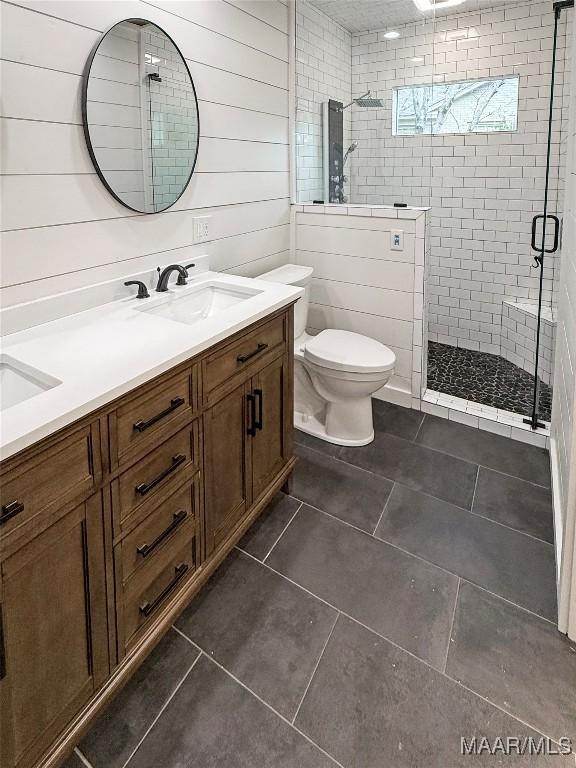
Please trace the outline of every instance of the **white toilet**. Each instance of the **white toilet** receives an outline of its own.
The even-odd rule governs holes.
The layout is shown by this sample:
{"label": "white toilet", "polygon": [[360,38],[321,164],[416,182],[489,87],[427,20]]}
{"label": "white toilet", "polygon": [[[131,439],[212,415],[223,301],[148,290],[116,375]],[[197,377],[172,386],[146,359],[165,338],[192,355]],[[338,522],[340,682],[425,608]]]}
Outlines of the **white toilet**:
{"label": "white toilet", "polygon": [[373,339],[363,335],[346,331],[330,329],[313,336],[306,333],[310,284],[313,267],[288,264],[258,276],[259,279],[304,287],[305,295],[296,303],[294,316],[295,394],[295,426],[302,431],[334,444],[346,446],[363,446],[374,440],[371,395],[387,383],[394,371],[396,356],[388,347]]}

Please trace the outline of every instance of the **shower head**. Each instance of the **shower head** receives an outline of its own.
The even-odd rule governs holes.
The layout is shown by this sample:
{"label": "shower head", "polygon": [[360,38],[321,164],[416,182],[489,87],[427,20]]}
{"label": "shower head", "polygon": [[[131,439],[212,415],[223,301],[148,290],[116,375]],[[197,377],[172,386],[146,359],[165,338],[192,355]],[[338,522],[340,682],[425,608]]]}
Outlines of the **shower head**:
{"label": "shower head", "polygon": [[353,141],[347,150],[344,156],[343,162],[343,166],[345,164],[348,157],[348,156],[358,148],[358,143],[357,141]]}
{"label": "shower head", "polygon": [[379,108],[384,106],[382,99],[377,98],[373,98],[369,97],[361,97],[354,100],[357,106],[365,108]]}
{"label": "shower head", "polygon": [[342,107],[341,112],[348,108],[353,104],[363,108],[380,108],[384,106],[383,100],[378,98],[374,98],[371,96],[371,92],[370,90],[361,96],[354,99],[347,105]]}

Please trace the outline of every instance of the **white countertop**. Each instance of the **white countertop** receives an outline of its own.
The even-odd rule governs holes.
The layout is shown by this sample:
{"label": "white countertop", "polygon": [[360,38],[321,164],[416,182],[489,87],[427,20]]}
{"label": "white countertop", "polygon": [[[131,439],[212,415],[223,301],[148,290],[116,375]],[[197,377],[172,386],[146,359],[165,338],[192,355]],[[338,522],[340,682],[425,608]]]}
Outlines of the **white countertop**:
{"label": "white countertop", "polygon": [[[297,300],[304,293],[302,288],[218,273],[204,272],[185,287],[171,285],[168,293],[151,295],[150,299],[125,298],[5,336],[2,340],[2,353],[63,383],[0,412],[0,459],[5,459],[66,426],[257,321]],[[189,293],[212,280],[234,287],[258,289],[260,293],[191,325],[168,319],[140,310]]]}

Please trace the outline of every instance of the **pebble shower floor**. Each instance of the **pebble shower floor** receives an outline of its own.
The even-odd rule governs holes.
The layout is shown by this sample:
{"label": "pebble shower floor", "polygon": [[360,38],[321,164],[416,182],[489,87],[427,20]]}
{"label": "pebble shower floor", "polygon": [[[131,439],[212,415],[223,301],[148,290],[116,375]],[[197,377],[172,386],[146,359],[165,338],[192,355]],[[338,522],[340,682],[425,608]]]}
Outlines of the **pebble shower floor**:
{"label": "pebble shower floor", "polygon": [[[499,356],[429,341],[428,353],[427,386],[433,390],[486,405],[516,413],[527,415],[531,414],[534,382],[534,377],[519,367]],[[541,380],[539,417],[545,421],[550,421],[551,413],[552,389]]]}

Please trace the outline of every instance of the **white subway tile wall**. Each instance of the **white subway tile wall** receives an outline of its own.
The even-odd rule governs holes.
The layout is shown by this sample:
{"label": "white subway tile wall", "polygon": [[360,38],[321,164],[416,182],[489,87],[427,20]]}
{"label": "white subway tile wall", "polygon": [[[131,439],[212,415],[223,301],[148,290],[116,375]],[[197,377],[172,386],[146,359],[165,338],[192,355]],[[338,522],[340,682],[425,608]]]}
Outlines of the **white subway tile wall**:
{"label": "white subway tile wall", "polygon": [[[533,215],[542,212],[552,49],[553,11],[551,2],[504,3],[498,8],[444,17],[433,22],[417,22],[398,27],[401,35],[397,40],[385,40],[381,31],[352,35],[352,92],[369,89],[386,103],[384,108],[376,110],[352,109],[352,138],[360,141],[351,166],[351,198],[355,203],[427,205],[431,189],[430,271],[427,288],[429,333],[432,340],[497,354],[501,353],[502,303],[508,299],[535,303],[538,290],[538,273],[534,268],[529,234]],[[520,81],[518,130],[513,132],[425,137],[392,137],[392,97],[395,86],[419,84],[481,78],[494,78],[518,74]],[[562,178],[558,171],[565,149],[561,129],[566,124],[569,89],[564,64],[570,57],[564,14],[560,25],[552,177],[552,210],[561,203]],[[558,258],[549,257],[545,273],[544,300],[550,307],[553,301],[553,282],[558,279]],[[423,63],[413,63],[413,57],[423,57]]]}
{"label": "white subway tile wall", "polygon": [[[4,307],[155,267],[187,256],[210,254],[214,268],[255,275],[288,261],[290,242],[289,157],[289,129],[288,6],[278,0],[214,0],[189,3],[129,0],[114,2],[59,2],[55,0],[2,2],[3,37],[2,44],[2,193],[1,300]],[[197,169],[183,196],[165,214],[136,215],[112,198],[99,179],[89,157],[82,130],[80,95],[85,62],[104,31],[125,18],[146,18],[165,30],[177,43],[190,68],[199,99],[201,134]],[[193,216],[210,215],[210,241],[194,245]]]}
{"label": "white subway tile wall", "polygon": [[[503,305],[501,344],[501,356],[530,373],[534,374],[536,355],[537,317],[537,306],[521,302],[505,301]],[[556,312],[546,306],[542,308],[540,330],[540,341],[538,353],[538,377],[551,387],[553,383],[554,353],[556,330]]]}
{"label": "white subway tile wall", "polygon": [[[351,34],[305,0],[298,0],[296,11],[296,78],[297,82],[296,109],[296,128],[295,135],[297,162],[296,179],[296,193],[298,203],[324,199],[322,141],[322,104],[332,98],[347,105],[352,99]],[[351,110],[344,111],[344,152],[351,140]],[[344,193],[349,194],[349,183],[344,184]]]}

